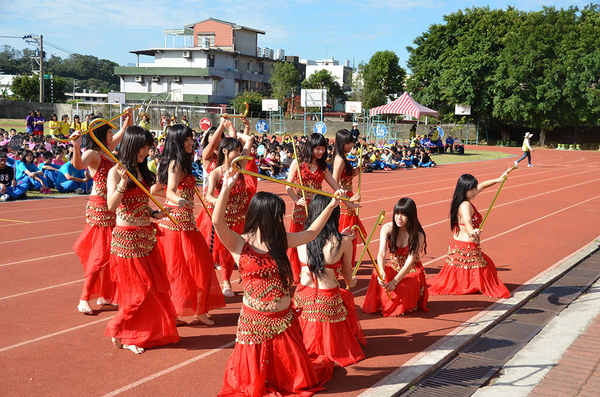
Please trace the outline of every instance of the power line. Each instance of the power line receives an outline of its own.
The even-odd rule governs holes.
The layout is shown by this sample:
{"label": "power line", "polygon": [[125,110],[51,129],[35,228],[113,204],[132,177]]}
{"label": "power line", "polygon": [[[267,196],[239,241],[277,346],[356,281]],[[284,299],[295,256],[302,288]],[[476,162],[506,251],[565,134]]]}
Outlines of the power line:
{"label": "power line", "polygon": [[47,41],[45,41],[46,45],[47,45],[54,48],[69,54],[70,55],[74,55],[75,53],[69,50]]}

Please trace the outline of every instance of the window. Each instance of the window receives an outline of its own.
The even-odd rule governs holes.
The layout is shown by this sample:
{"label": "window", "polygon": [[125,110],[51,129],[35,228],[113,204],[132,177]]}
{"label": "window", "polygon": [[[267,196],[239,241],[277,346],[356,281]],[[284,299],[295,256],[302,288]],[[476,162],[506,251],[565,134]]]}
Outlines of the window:
{"label": "window", "polygon": [[252,63],[253,62],[249,61],[247,63],[247,72],[251,72],[252,70]]}
{"label": "window", "polygon": [[213,33],[198,33],[197,38],[197,42],[199,47],[202,47],[202,43],[208,40],[208,43],[210,47],[214,47],[215,45],[215,34]]}
{"label": "window", "polygon": [[264,62],[259,62],[258,67],[258,72],[259,74],[263,74],[264,70]]}
{"label": "window", "polygon": [[234,60],[234,69],[237,70],[238,70],[238,60],[236,60],[238,59]]}
{"label": "window", "polygon": [[213,54],[209,54],[208,57],[207,61],[208,67],[214,67],[215,61],[215,56]]}

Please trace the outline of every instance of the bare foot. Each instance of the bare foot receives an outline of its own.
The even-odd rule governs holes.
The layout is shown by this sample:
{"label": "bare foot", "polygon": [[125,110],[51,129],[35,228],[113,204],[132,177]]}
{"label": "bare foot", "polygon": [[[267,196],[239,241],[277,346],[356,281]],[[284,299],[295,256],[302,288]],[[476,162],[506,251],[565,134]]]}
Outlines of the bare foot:
{"label": "bare foot", "polygon": [[216,324],[210,319],[209,319],[206,313],[202,313],[204,314],[198,314],[194,315],[194,320],[189,324],[197,324],[201,323],[205,325],[210,326]]}
{"label": "bare foot", "polygon": [[130,350],[136,354],[141,354],[145,352],[145,349],[142,348],[135,345],[131,345],[123,344],[122,347],[124,349]]}
{"label": "bare foot", "polygon": [[80,300],[78,307],[78,311],[86,315],[92,315],[93,313],[93,311],[89,305],[89,303],[88,301]]}
{"label": "bare foot", "polygon": [[117,349],[122,349],[123,347],[120,338],[114,338],[113,336],[112,341],[115,347],[119,348]]}
{"label": "bare foot", "polygon": [[107,300],[103,297],[99,297],[97,301],[97,304],[100,306],[109,305],[114,306],[118,306],[118,304],[112,302]]}
{"label": "bare foot", "polygon": [[222,292],[225,297],[234,297],[235,295],[233,291],[232,290],[231,285],[229,281],[225,281],[223,284],[223,287]]}
{"label": "bare foot", "polygon": [[182,326],[187,324],[187,322],[179,318],[176,318],[175,322],[177,327]]}

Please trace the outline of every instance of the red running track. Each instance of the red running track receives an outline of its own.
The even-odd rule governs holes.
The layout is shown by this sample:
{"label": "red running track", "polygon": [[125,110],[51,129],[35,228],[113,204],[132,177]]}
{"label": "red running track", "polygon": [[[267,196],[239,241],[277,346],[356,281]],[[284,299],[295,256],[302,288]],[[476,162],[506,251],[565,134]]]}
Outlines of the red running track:
{"label": "red running track", "polygon": [[[59,395],[63,396],[104,395],[190,395],[213,396],[219,391],[226,362],[232,350],[241,299],[241,284],[234,284],[235,297],[227,300],[228,306],[211,314],[216,326],[180,327],[181,343],[151,350],[141,355],[116,349],[104,334],[107,321],[115,314],[115,310],[95,310],[95,316],[82,316],[76,309],[82,286],[82,267],[70,248],[83,228],[86,196],[2,203],[0,207],[0,352],[0,366],[4,372],[0,380],[0,389],[4,395]],[[548,150],[536,150],[533,156],[534,168],[527,168],[523,162],[506,183],[487,222],[482,239],[482,248],[495,261],[502,281],[513,291],[599,236],[600,218],[600,153]],[[427,313],[419,312],[395,318],[359,313],[368,341],[365,360],[346,368],[336,368],[324,395],[353,396],[361,393],[496,301],[479,295],[431,297]],[[498,176],[515,160],[511,159],[446,165],[431,169],[384,171],[363,175],[361,218],[370,231],[381,208],[387,211],[386,222],[391,220],[390,212],[399,197],[409,196],[417,202],[420,219],[427,233],[428,253],[423,259],[429,277],[441,269],[451,232],[447,220],[450,200],[457,178],[463,173],[473,173],[480,181]],[[367,260],[359,272],[359,282],[354,291],[358,307],[362,305],[372,266]],[[490,188],[475,200],[476,207],[484,214],[497,189]],[[291,202],[282,185],[262,181],[259,188],[282,194],[291,212]],[[519,149],[492,149],[518,155]],[[372,241],[371,250],[377,251],[378,241]]]}

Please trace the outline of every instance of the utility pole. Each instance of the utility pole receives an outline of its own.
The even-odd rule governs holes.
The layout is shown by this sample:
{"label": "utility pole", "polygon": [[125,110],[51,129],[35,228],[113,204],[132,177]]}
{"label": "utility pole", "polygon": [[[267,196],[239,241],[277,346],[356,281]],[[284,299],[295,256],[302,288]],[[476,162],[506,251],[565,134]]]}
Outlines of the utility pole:
{"label": "utility pole", "polygon": [[43,35],[36,36],[32,35],[27,35],[22,38],[29,43],[34,43],[38,45],[38,52],[37,56],[31,58],[38,62],[39,70],[39,74],[40,86],[39,93],[40,91],[39,98],[39,102],[42,103],[44,102],[44,86],[45,80],[43,64],[44,57],[43,44]]}

